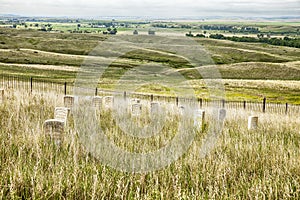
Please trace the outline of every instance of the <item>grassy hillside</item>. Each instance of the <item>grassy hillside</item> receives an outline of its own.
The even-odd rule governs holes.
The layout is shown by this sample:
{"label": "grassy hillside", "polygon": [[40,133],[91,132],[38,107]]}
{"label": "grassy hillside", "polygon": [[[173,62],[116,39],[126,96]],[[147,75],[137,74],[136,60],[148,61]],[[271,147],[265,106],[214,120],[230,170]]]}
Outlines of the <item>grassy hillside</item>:
{"label": "grassy hillside", "polygon": [[[2,74],[7,75],[15,75],[23,77],[37,77],[59,81],[75,82],[76,73],[84,60],[89,59],[87,56],[93,49],[109,36],[104,36],[101,34],[81,34],[59,33],[48,33],[31,30],[14,29],[0,28],[0,69]],[[211,57],[216,64],[221,74],[223,79],[233,79],[246,80],[300,80],[300,49],[294,48],[274,46],[265,44],[251,43],[243,43],[221,40],[206,39],[195,39]],[[151,49],[150,51],[144,50],[136,50],[123,55],[116,60],[105,73],[101,81],[100,87],[111,88],[122,75],[131,69],[142,64],[153,63],[159,63],[174,68],[182,74],[187,80],[202,79],[201,74],[182,57],[171,52],[164,52],[159,50]],[[277,89],[266,94],[262,89],[256,88],[252,88],[251,95],[242,88],[237,87],[227,91],[229,97],[240,99],[239,94],[243,98],[261,97],[264,93],[270,97],[287,95],[283,90]],[[300,88],[295,88],[295,96]],[[204,65],[199,68],[205,68],[209,67]],[[292,96],[288,96],[289,101]],[[237,92],[232,94],[233,90]],[[296,99],[294,103],[299,102]],[[100,59],[108,59],[104,57]],[[283,98],[283,101],[288,99]]]}

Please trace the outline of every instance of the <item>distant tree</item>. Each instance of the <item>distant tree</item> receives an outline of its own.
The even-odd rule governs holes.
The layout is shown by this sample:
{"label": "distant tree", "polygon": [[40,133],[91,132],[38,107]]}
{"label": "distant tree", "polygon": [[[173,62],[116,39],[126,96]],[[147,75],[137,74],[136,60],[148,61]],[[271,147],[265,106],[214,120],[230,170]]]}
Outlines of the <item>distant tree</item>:
{"label": "distant tree", "polygon": [[12,26],[13,28],[17,28],[17,24],[13,24]]}
{"label": "distant tree", "polygon": [[196,37],[204,38],[207,37],[203,34],[197,34]]}
{"label": "distant tree", "polygon": [[257,36],[260,40],[260,38],[264,38],[264,34],[260,33],[262,34],[258,34]]}
{"label": "distant tree", "polygon": [[188,37],[194,37],[194,36],[190,30],[188,34],[187,32],[186,35]]}
{"label": "distant tree", "polygon": [[212,34],[208,37],[215,39],[226,39],[226,37],[224,35],[220,34]]}
{"label": "distant tree", "polygon": [[115,28],[109,31],[109,34],[114,35],[117,33],[117,29]]}
{"label": "distant tree", "polygon": [[41,31],[45,31],[46,33],[47,30],[45,26],[43,25],[40,30]]}

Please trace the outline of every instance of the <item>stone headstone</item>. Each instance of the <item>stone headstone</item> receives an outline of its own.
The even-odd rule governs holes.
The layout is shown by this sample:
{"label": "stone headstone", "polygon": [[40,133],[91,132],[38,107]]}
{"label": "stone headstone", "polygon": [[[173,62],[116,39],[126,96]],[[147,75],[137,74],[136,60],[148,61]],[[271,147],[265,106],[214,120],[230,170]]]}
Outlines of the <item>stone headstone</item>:
{"label": "stone headstone", "polygon": [[218,120],[223,121],[225,120],[226,116],[226,110],[224,109],[219,109]]}
{"label": "stone headstone", "polygon": [[113,96],[105,96],[104,99],[103,98],[105,108],[112,108],[113,104],[114,98]]}
{"label": "stone headstone", "polygon": [[204,125],[205,119],[205,111],[201,109],[197,109],[194,113],[194,126],[198,128],[196,129],[202,129]]}
{"label": "stone headstone", "polygon": [[63,134],[65,126],[65,122],[62,120],[55,119],[45,120],[43,127],[44,133],[52,139],[56,144],[60,144],[63,139]]}
{"label": "stone headstone", "polygon": [[94,96],[96,97],[93,97],[92,104],[93,102],[93,106],[97,109],[100,109],[102,105],[102,97],[98,96]]}
{"label": "stone headstone", "polygon": [[55,110],[54,115],[54,119],[55,119],[67,122],[67,120],[69,109],[65,107],[56,107]]}
{"label": "stone headstone", "polygon": [[135,116],[140,116],[142,112],[142,105],[140,104],[133,104],[132,107],[132,115]]}
{"label": "stone headstone", "polygon": [[185,107],[183,106],[179,106],[179,111],[180,115],[183,115],[185,110]]}
{"label": "stone headstone", "polygon": [[151,102],[150,107],[150,111],[152,115],[155,114],[157,114],[159,111],[159,103],[155,102]]}
{"label": "stone headstone", "polygon": [[64,97],[64,106],[69,109],[73,108],[74,104],[74,96],[67,95],[65,96]]}
{"label": "stone headstone", "polygon": [[256,116],[250,116],[248,119],[248,130],[254,130],[258,128],[258,117]]}

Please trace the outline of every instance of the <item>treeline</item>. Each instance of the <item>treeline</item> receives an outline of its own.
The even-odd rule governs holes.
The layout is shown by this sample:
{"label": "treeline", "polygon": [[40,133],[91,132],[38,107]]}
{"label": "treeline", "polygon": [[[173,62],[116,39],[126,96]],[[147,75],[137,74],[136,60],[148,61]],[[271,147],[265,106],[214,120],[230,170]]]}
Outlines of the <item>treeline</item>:
{"label": "treeline", "polygon": [[192,25],[180,24],[174,24],[176,25],[172,24],[172,25],[160,23],[154,23],[156,24],[152,24],[151,26],[157,28],[175,28],[190,29],[195,27],[190,26]]}
{"label": "treeline", "polygon": [[222,25],[196,25],[180,24],[176,24],[158,23],[154,23],[150,25],[153,27],[160,28],[176,28],[191,29],[210,30],[221,31],[225,31],[233,33],[250,33],[255,34],[260,33],[260,32],[259,28],[255,27],[243,26]]}
{"label": "treeline", "polygon": [[234,33],[260,33],[259,28],[255,27],[246,27],[244,26],[240,27],[228,25],[202,25],[201,24],[200,29],[205,30],[213,30],[226,31]]}
{"label": "treeline", "polygon": [[195,37],[204,38],[207,37],[203,34],[197,34],[195,35],[191,33],[191,31],[185,35],[188,37]]}
{"label": "treeline", "polygon": [[260,36],[262,35],[258,35],[258,38],[250,37],[242,36],[244,37],[235,37],[237,36],[229,37],[225,36],[221,34],[211,34],[209,37],[209,38],[216,39],[228,40],[238,42],[246,42],[259,43],[263,43],[280,46],[286,46],[291,47],[300,48],[300,38],[294,38],[284,37],[283,39],[281,38],[265,38]]}

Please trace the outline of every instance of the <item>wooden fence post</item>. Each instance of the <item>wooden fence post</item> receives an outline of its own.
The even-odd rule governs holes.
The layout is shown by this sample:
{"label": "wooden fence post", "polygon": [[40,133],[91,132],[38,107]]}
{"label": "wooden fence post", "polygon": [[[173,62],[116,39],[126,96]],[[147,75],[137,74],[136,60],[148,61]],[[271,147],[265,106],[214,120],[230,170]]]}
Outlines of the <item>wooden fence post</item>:
{"label": "wooden fence post", "polygon": [[95,92],[95,96],[99,95],[98,94],[98,88],[96,86]]}
{"label": "wooden fence post", "polygon": [[67,82],[65,82],[64,85],[64,95],[67,95]]}
{"label": "wooden fence post", "polygon": [[151,102],[153,102],[154,98],[153,94],[151,94]]}
{"label": "wooden fence post", "polygon": [[244,100],[243,105],[244,110],[246,110],[246,100],[245,102]]}
{"label": "wooden fence post", "polygon": [[222,108],[225,108],[225,100],[223,98],[222,103]]}
{"label": "wooden fence post", "polygon": [[263,111],[265,114],[266,110],[266,96],[263,100]]}
{"label": "wooden fence post", "polygon": [[127,94],[125,90],[123,94],[124,100],[128,99],[127,98]]}
{"label": "wooden fence post", "polygon": [[200,108],[202,109],[203,105],[203,100],[204,99],[200,98],[198,99]]}
{"label": "wooden fence post", "polygon": [[179,98],[177,96],[176,98],[176,106],[178,106],[179,102]]}
{"label": "wooden fence post", "polygon": [[285,110],[285,114],[288,114],[288,103],[286,103]]}

